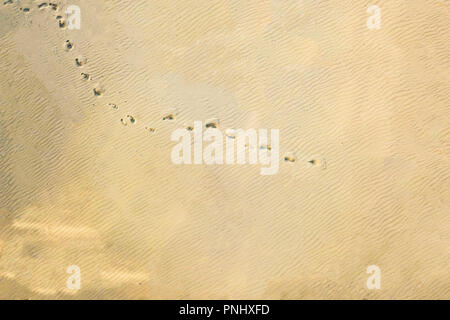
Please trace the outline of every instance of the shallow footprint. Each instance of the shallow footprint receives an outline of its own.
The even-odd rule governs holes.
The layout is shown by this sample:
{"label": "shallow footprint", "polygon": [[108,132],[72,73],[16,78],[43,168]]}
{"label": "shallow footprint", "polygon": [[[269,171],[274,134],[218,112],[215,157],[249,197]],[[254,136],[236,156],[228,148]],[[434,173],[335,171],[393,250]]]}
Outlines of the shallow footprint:
{"label": "shallow footprint", "polygon": [[327,164],[325,158],[324,158],[320,156],[313,156],[312,159],[308,160],[308,164],[309,163],[311,167],[318,167],[322,169],[326,169],[327,168]]}
{"label": "shallow footprint", "polygon": [[164,116],[162,120],[165,120],[163,121],[168,120],[174,120],[174,115],[172,114],[168,114],[170,115]]}
{"label": "shallow footprint", "polygon": [[94,87],[93,92],[95,96],[100,96],[104,94],[105,90],[104,90],[100,88],[95,88]]}
{"label": "shallow footprint", "polygon": [[69,41],[71,40],[66,40],[65,47],[66,47],[66,51],[71,51],[69,50],[73,49],[74,45],[73,42]]}
{"label": "shallow footprint", "polygon": [[127,115],[127,117],[132,125],[133,124],[136,122],[135,116],[134,118],[132,115],[131,115]]}
{"label": "shallow footprint", "polygon": [[136,122],[136,118],[135,117],[131,115],[127,115],[126,118],[124,118],[120,119],[121,123],[125,126],[127,126],[129,124],[134,124]]}
{"label": "shallow footprint", "polygon": [[207,128],[218,128],[219,124],[219,120],[216,118],[212,118],[214,119],[207,120],[205,126]]}
{"label": "shallow footprint", "polygon": [[83,78],[83,80],[91,80],[92,79],[90,75],[85,73],[81,73],[81,75]]}

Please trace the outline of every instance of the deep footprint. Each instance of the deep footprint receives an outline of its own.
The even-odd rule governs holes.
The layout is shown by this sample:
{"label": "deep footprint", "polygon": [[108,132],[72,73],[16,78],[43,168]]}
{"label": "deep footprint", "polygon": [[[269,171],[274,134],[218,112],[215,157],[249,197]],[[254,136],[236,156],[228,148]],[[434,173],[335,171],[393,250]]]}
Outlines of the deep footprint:
{"label": "deep footprint", "polygon": [[71,51],[69,50],[73,49],[74,45],[71,41],[67,40],[66,41],[65,46],[67,51]]}

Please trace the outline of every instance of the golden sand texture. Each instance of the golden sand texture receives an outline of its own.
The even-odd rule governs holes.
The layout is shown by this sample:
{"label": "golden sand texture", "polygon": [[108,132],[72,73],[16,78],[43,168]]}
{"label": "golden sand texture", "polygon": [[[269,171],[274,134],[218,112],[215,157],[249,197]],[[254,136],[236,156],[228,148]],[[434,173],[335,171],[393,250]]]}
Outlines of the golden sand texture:
{"label": "golden sand texture", "polygon": [[[2,0],[0,12],[0,298],[7,299],[217,299],[405,299],[450,299],[450,6],[448,1],[346,0],[192,0],[88,0],[54,1],[58,6],[37,8],[44,1]],[[276,175],[261,176],[256,165],[174,165],[171,160],[173,130],[211,119],[219,119],[221,128],[276,128],[280,130],[280,169]],[[64,8],[73,4],[81,8],[81,30],[67,28]],[[381,7],[381,30],[369,30],[366,25],[369,4]],[[377,265],[381,271],[381,289],[369,290],[366,285],[368,265]],[[75,291],[66,286],[70,264],[81,269],[81,288]]]}

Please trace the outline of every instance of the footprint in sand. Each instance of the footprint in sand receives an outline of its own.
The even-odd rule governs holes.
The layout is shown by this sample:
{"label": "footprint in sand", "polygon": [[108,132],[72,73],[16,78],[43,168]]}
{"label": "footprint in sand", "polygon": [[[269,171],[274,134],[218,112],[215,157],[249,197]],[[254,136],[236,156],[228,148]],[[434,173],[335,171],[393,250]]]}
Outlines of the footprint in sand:
{"label": "footprint in sand", "polygon": [[81,73],[82,79],[87,81],[88,80],[92,80],[91,76],[90,75],[85,73]]}
{"label": "footprint in sand", "polygon": [[49,5],[53,11],[57,11],[58,9],[58,5],[54,3],[49,3]]}
{"label": "footprint in sand", "polygon": [[65,44],[66,50],[67,51],[68,51],[72,50],[74,46],[73,42],[69,41],[71,40],[66,40]]}
{"label": "footprint in sand", "polygon": [[104,94],[105,90],[101,88],[95,88],[94,87],[93,92],[95,96],[100,96]]}
{"label": "footprint in sand", "polygon": [[65,20],[61,17],[62,18],[58,19],[58,23],[60,28],[64,29],[66,28],[66,24]]}
{"label": "footprint in sand", "polygon": [[323,170],[327,168],[327,164],[325,158],[324,158],[320,156],[313,156],[308,162],[311,167],[317,167],[323,169]]}
{"label": "footprint in sand", "polygon": [[53,11],[57,11],[58,9],[58,5],[55,3],[51,3],[43,2],[38,5],[38,9],[43,9],[48,7],[52,9]]}
{"label": "footprint in sand", "polygon": [[135,117],[131,116],[132,115],[127,115],[127,117],[132,125],[133,124],[137,121],[136,120]]}
{"label": "footprint in sand", "polygon": [[170,115],[164,116],[162,120],[166,121],[167,120],[174,120],[174,115],[172,114],[168,114]]}
{"label": "footprint in sand", "polygon": [[77,57],[75,60],[75,62],[78,67],[82,67],[87,64],[87,59],[82,57]]}
{"label": "footprint in sand", "polygon": [[207,120],[205,126],[207,128],[218,128],[219,124],[219,120],[215,118],[213,119]]}

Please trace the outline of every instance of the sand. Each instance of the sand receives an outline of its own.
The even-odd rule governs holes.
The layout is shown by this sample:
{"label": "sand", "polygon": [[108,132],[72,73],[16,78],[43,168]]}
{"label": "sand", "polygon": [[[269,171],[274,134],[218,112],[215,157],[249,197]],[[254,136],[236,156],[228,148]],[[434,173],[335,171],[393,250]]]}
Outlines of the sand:
{"label": "sand", "polygon": [[[165,0],[53,1],[58,6],[37,8],[43,1],[0,2],[0,299],[450,299],[450,57],[449,2],[434,0],[398,1],[221,0],[169,1]],[[217,118],[220,128],[280,129],[280,165],[278,174],[261,176],[259,165],[176,165],[171,162],[172,131]],[[69,30],[64,8],[73,4],[81,8],[81,30]],[[367,7],[373,3],[381,7],[381,29],[369,31]],[[368,289],[366,268],[373,264],[381,269],[381,289]],[[80,290],[67,288],[68,266],[77,265],[82,273]]]}

